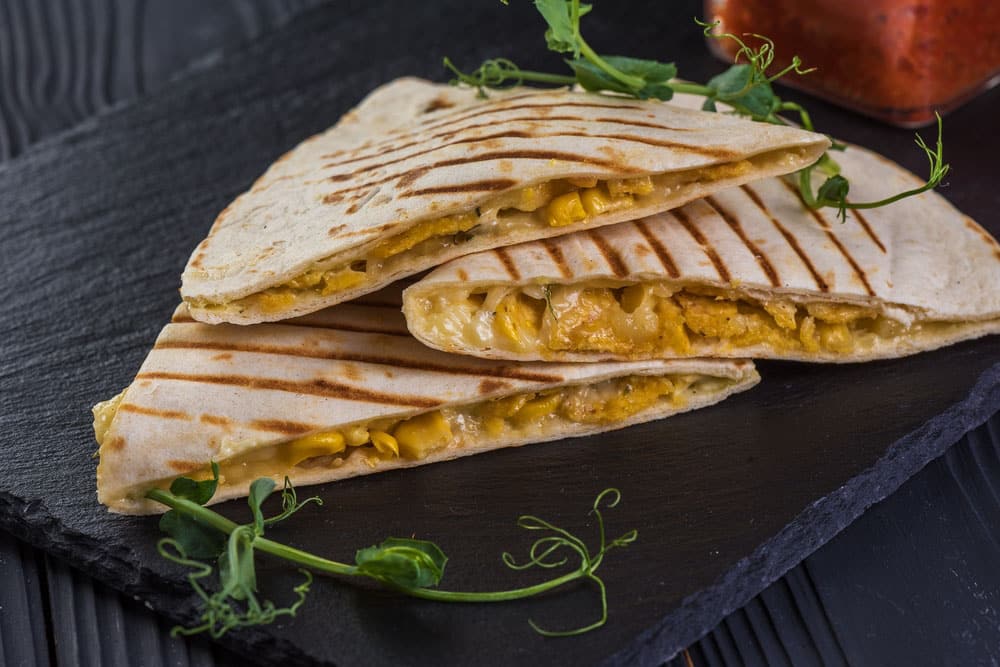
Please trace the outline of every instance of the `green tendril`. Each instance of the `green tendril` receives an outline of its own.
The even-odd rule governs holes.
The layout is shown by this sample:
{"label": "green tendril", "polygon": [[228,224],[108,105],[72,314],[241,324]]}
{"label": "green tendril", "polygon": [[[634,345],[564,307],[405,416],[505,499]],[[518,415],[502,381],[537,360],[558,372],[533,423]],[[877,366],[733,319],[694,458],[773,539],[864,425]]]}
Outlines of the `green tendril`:
{"label": "green tendril", "polygon": [[940,115],[935,113],[937,121],[937,136],[935,148],[931,149],[920,135],[916,135],[915,142],[920,149],[924,151],[929,163],[929,176],[924,185],[880,200],[868,202],[851,202],[847,201],[850,186],[847,179],[837,173],[830,174],[826,181],[822,184],[814,196],[812,192],[812,172],[816,169],[824,170],[823,159],[798,173],[800,194],[806,205],[813,209],[825,207],[834,207],[838,209],[837,216],[842,222],[846,221],[846,210],[851,209],[870,209],[885,206],[905,198],[917,195],[935,188],[941,183],[950,170],[950,165],[944,162],[943,149],[943,124]]}
{"label": "green tendril", "polygon": [[[607,592],[603,581],[595,574],[608,550],[629,545],[638,537],[635,529],[607,543],[601,507],[615,507],[622,497],[618,489],[606,489],[597,496],[591,510],[598,524],[599,546],[592,554],[584,541],[566,530],[534,515],[521,515],[516,525],[526,530],[547,532],[530,546],[526,563],[517,563],[511,553],[503,553],[500,560],[512,570],[559,568],[569,563],[568,554],[576,554],[580,561],[576,568],[539,584],[510,590],[479,592],[447,591],[436,588],[443,576],[447,558],[435,543],[409,538],[387,538],[377,545],[357,550],[354,565],[334,561],[264,538],[265,528],[288,518],[310,503],[323,504],[315,496],[300,502],[288,478],[284,482],[281,513],[265,519],[261,506],[274,490],[275,481],[264,477],[251,483],[247,501],[254,520],[240,526],[204,506],[211,498],[218,484],[218,467],[213,463],[213,479],[199,482],[179,477],[168,491],[154,488],[146,496],[171,508],[159,525],[170,536],[159,541],[157,550],[167,560],[190,569],[187,579],[201,602],[198,625],[174,628],[174,634],[208,633],[216,639],[232,629],[270,623],[280,616],[294,616],[304,602],[313,578],[309,570],[325,574],[370,578],[404,595],[443,602],[498,602],[531,597],[583,579],[593,582],[598,588],[602,610],[600,619],[588,625],[567,631],[548,631],[529,620],[531,627],[544,636],[574,636],[603,626],[607,620]],[[277,607],[273,602],[258,598],[255,559],[257,550],[299,566],[307,579],[292,590],[298,598],[288,607]],[[218,590],[212,594],[205,585],[212,575],[218,579]],[[203,560],[217,557],[217,569]]]}
{"label": "green tendril", "polygon": [[[546,23],[545,41],[549,50],[573,56],[566,61],[573,75],[562,75],[520,69],[513,61],[503,58],[488,59],[470,73],[464,73],[445,57],[443,65],[455,75],[451,83],[476,87],[479,97],[486,97],[486,90],[519,85],[527,82],[561,86],[578,85],[588,92],[621,94],[640,99],[670,100],[677,92],[705,97],[702,110],[716,112],[723,104],[727,112],[761,122],[783,125],[792,125],[781,113],[797,114],[799,124],[808,131],[815,131],[810,115],[800,104],[783,100],[773,92],[772,83],[792,74],[805,75],[817,69],[805,66],[798,55],[792,56],[789,64],[775,73],[767,73],[775,59],[776,49],[772,39],[756,33],[737,34],[717,31],[721,21],[706,22],[693,18],[707,38],[732,41],[736,48],[733,65],[704,84],[678,81],[674,63],[599,54],[586,42],[581,33],[581,19],[593,8],[576,0],[534,0],[535,7]],[[939,134],[937,150],[931,150],[918,135],[917,143],[931,161],[930,176],[924,185],[875,202],[857,203],[847,201],[850,184],[828,151],[814,164],[797,172],[801,199],[809,208],[835,207],[840,220],[846,220],[846,209],[877,208],[937,187],[948,171],[948,165],[943,162],[940,138],[941,120],[938,116]],[[816,192],[812,193],[812,173],[817,170],[828,178]],[[829,151],[843,151],[847,146],[832,139]],[[747,43],[750,37],[760,41],[756,47]]]}

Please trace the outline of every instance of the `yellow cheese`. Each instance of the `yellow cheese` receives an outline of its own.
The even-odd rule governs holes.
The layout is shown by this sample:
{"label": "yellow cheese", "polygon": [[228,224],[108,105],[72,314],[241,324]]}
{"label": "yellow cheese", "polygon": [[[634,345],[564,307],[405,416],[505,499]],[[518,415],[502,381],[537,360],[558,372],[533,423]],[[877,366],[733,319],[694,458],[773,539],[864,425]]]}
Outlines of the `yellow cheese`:
{"label": "yellow cheese", "polygon": [[93,427],[98,444],[102,445],[108,430],[117,413],[120,404],[124,396],[125,390],[110,399],[100,402],[92,408],[93,418]]}
{"label": "yellow cheese", "polygon": [[[898,336],[903,326],[881,316],[872,307],[820,301],[804,304],[782,299],[757,300],[732,291],[705,287],[676,288],[656,281],[603,287],[583,285],[550,285],[545,287],[551,306],[543,308],[542,301],[504,287],[505,295],[498,299],[482,294],[453,310],[458,313],[477,313],[488,303],[496,303],[489,339],[482,342],[515,351],[558,350],[644,355],[664,351],[684,355],[691,354],[694,343],[721,343],[722,352],[762,346],[778,352],[797,351],[847,354],[881,336],[888,338]],[[480,343],[470,340],[472,347]]]}
{"label": "yellow cheese", "polygon": [[473,211],[465,214],[449,216],[421,223],[401,234],[392,237],[375,246],[370,252],[370,256],[377,259],[384,259],[401,253],[432,237],[453,235],[470,229],[478,223],[478,217]]}

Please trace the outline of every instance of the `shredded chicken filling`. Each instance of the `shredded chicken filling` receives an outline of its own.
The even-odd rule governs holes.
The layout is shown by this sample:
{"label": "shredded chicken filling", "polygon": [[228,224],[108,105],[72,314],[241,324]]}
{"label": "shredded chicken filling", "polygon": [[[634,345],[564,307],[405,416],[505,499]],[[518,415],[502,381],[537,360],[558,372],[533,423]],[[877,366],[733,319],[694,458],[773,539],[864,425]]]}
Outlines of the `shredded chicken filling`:
{"label": "shredded chicken filling", "polygon": [[279,312],[288,309],[304,294],[325,296],[370,283],[416,256],[433,256],[448,247],[464,243],[477,236],[495,237],[506,236],[521,229],[543,226],[556,227],[580,224],[595,216],[609,214],[660,199],[674,196],[699,184],[740,177],[756,168],[792,162],[801,158],[799,150],[766,153],[747,159],[679,172],[625,179],[569,178],[535,185],[502,195],[479,206],[474,211],[425,221],[369,247],[361,259],[338,262],[333,258],[319,262],[301,275],[283,284],[227,303],[195,303],[198,307],[211,309],[254,308],[266,312]]}
{"label": "shredded chicken filling", "polygon": [[518,288],[494,287],[484,291],[423,297],[421,303],[429,335],[448,347],[447,341],[460,339],[477,348],[494,348],[517,352],[563,351],[644,355],[668,352],[680,356],[703,353],[705,345],[723,343],[722,353],[762,346],[777,352],[796,352],[846,354],[933,326],[949,326],[949,323],[916,322],[908,326],[867,306],[819,301],[801,303],[786,299],[760,300],[733,291],[653,282],[637,284],[610,284],[602,286],[571,286],[553,285]]}

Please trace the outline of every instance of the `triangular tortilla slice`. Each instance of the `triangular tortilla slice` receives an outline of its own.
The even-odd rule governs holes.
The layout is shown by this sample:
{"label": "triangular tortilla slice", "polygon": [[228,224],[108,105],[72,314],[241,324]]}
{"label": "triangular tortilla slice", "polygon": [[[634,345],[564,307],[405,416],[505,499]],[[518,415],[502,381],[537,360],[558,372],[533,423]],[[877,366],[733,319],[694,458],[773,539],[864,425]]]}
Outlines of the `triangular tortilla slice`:
{"label": "triangular tortilla slice", "polygon": [[[576,361],[700,356],[772,358],[830,362],[845,362],[897,357],[1000,331],[1000,246],[988,233],[936,193],[927,193],[876,209],[850,212],[842,224],[830,209],[815,211],[804,208],[791,181],[776,178],[720,192],[674,211],[637,221],[461,258],[437,269],[404,292],[404,309],[410,330],[424,343],[443,350],[499,359]],[[859,201],[873,200],[920,185],[920,180],[877,154],[853,146],[836,157],[852,184],[851,197]]]}
{"label": "triangular tortilla slice", "polygon": [[677,108],[663,103],[557,90],[519,88],[478,99],[473,91],[411,79],[401,79],[379,88],[328,132],[310,138],[274,163],[251,188],[220,213],[207,238],[198,245],[183,274],[182,297],[198,321],[245,324],[286,319],[351,299],[464,254],[618,222],[665,210],[725,187],[797,170],[814,162],[830,143],[824,136],[788,127],[748,122],[725,115]]}
{"label": "triangular tortilla slice", "polygon": [[582,364],[515,364],[461,357],[427,349],[408,334],[399,308],[351,303],[283,323],[246,326],[197,324],[182,305],[160,335],[131,385],[122,394],[95,407],[95,434],[99,442],[98,499],[115,513],[156,513],[165,508],[144,498],[147,489],[166,486],[179,475],[207,477],[211,460],[221,464],[222,483],[212,502],[246,495],[250,480],[266,475],[280,482],[286,475],[299,486],[451,459],[505,447],[602,432],[710,405],[756,384],[759,379],[751,361],[699,360]]}

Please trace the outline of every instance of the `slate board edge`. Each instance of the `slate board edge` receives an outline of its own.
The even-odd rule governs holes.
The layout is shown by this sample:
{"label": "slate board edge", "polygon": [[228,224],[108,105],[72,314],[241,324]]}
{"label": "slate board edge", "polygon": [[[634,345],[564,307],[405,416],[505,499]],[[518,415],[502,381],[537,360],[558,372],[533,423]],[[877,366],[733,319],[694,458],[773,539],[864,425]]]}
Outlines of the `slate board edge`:
{"label": "slate board edge", "polygon": [[696,642],[732,612],[742,607],[861,516],[866,509],[889,496],[926,465],[942,455],[965,434],[983,424],[1000,409],[1000,362],[982,373],[966,397],[893,443],[873,466],[847,481],[842,487],[815,501],[773,537],[762,544],[749,556],[739,561],[714,584],[685,598],[679,608],[642,633],[627,647],[609,657],[603,665],[627,665],[658,666],[676,656],[682,649]]}
{"label": "slate board edge", "polygon": [[[887,497],[924,466],[941,455],[964,434],[985,422],[1000,409],[1000,362],[982,374],[965,399],[949,407],[891,445],[875,465],[848,481],[845,485],[810,505],[780,532],[734,566],[713,585],[685,599],[679,609],[639,635],[630,645],[610,656],[605,665],[660,665],[700,638],[728,614],[742,606],[849,525],[870,506]],[[156,605],[155,610],[176,623],[191,624],[197,617],[185,585],[141,567],[130,580],[119,575],[133,567],[127,555],[81,533],[69,530],[47,511],[44,501],[26,501],[0,490],[0,528],[57,557],[70,561],[85,573],[136,599],[147,599],[149,590],[178,600],[176,605]],[[315,658],[288,641],[278,640],[265,631],[249,629],[229,634],[219,643],[258,662],[280,661],[289,664],[316,664]]]}

